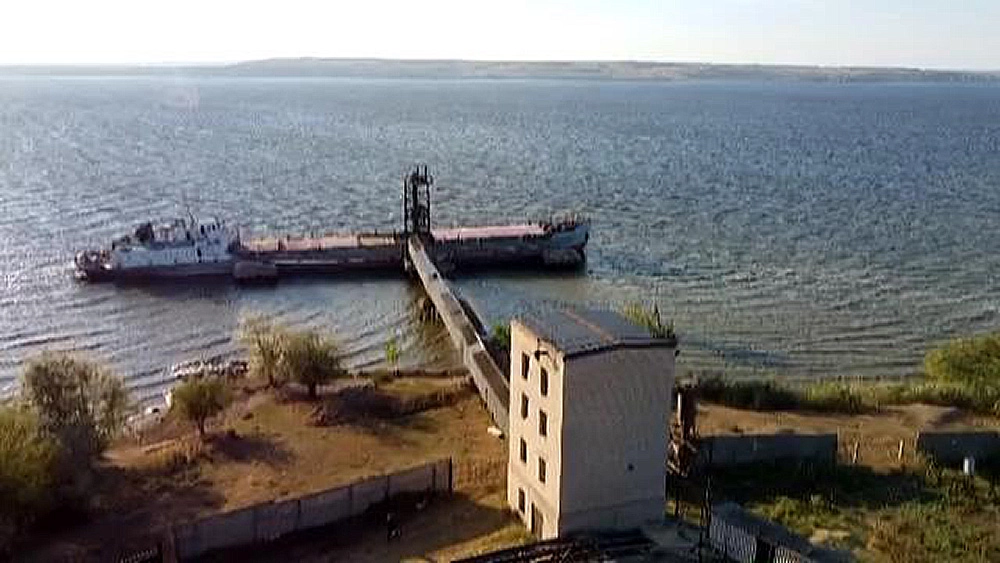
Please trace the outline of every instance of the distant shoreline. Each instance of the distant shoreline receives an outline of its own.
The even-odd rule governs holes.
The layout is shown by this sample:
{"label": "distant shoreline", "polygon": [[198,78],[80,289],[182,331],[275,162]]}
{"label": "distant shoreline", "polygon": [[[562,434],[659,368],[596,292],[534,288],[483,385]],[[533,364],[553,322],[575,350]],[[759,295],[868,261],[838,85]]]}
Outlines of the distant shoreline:
{"label": "distant shoreline", "polygon": [[292,58],[249,61],[229,64],[175,65],[0,65],[0,76],[181,76],[262,77],[453,78],[490,79],[510,78],[626,80],[660,81],[711,80],[745,80],[847,83],[911,82],[964,83],[1000,83],[1000,71],[931,70],[911,68],[837,67],[782,65],[752,65],[623,61],[550,61],[530,62],[506,61],[349,59]]}

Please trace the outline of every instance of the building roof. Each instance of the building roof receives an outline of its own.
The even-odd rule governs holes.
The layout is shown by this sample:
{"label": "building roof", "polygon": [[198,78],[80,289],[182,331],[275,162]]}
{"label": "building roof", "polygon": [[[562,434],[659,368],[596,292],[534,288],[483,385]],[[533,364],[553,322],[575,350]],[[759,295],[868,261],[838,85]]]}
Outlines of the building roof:
{"label": "building roof", "polygon": [[610,349],[628,347],[647,347],[656,346],[673,347],[677,344],[674,339],[656,338],[650,335],[648,329],[632,322],[616,312],[604,310],[572,308],[539,310],[519,316],[518,320],[538,336],[554,345],[568,357],[599,352]]}

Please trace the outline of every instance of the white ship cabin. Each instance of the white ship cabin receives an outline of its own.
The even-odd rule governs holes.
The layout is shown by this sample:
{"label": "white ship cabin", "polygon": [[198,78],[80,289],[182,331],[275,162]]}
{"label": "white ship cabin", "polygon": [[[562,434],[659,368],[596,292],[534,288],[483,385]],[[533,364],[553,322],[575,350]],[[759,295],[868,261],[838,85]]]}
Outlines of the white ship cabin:
{"label": "white ship cabin", "polygon": [[156,225],[147,222],[139,226],[132,235],[125,236],[112,243],[112,265],[116,268],[128,268],[166,266],[181,264],[217,263],[231,261],[232,252],[239,243],[239,235],[237,231],[228,227],[222,221],[201,224],[193,220],[189,222],[182,219],[178,219],[171,223]]}

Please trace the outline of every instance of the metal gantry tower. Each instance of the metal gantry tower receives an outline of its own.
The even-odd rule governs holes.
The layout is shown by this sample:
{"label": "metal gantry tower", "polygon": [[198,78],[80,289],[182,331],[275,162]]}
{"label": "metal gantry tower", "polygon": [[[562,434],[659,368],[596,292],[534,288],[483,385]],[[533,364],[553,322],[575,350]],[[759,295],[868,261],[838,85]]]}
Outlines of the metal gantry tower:
{"label": "metal gantry tower", "polygon": [[430,239],[431,235],[431,205],[430,190],[434,182],[433,178],[429,173],[426,165],[417,165],[414,170],[404,177],[404,234]]}

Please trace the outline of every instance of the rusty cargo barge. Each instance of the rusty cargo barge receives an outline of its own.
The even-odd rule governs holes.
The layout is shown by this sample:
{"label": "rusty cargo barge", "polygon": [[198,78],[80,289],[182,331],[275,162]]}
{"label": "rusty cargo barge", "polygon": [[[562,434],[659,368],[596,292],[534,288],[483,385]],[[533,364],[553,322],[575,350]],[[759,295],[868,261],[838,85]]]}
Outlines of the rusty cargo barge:
{"label": "rusty cargo barge", "polygon": [[441,270],[501,267],[559,269],[577,269],[586,262],[585,248],[589,239],[589,221],[578,218],[514,225],[449,228],[431,228],[431,190],[433,179],[425,167],[419,167],[404,177],[404,225],[402,231],[301,237],[288,236],[242,240],[239,232],[218,221],[209,224],[180,220],[168,225],[156,226],[146,222],[134,234],[115,241],[110,249],[80,252],[76,259],[77,277],[89,281],[102,281],[172,279],[199,276],[230,277],[242,282],[267,282],[290,276],[405,271],[408,266],[407,241],[416,236]]}

